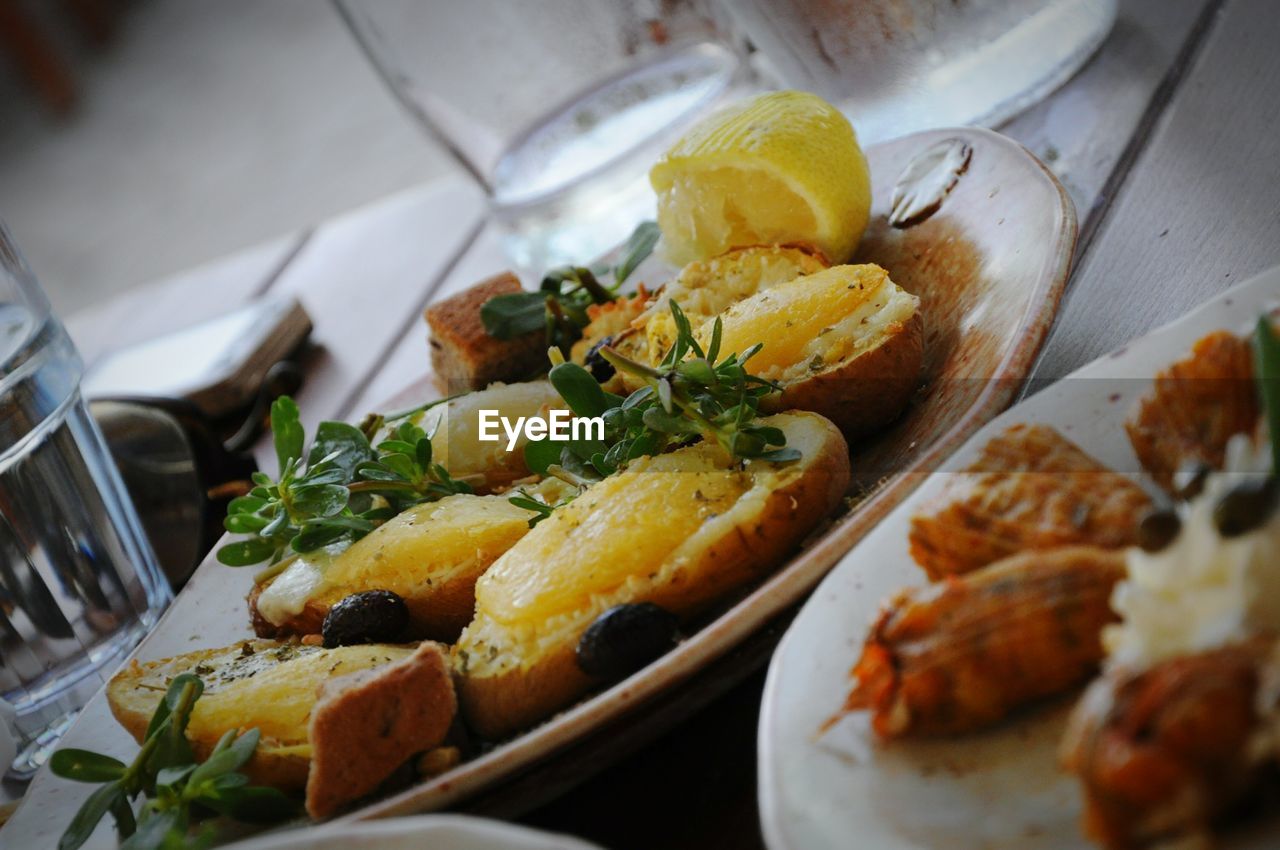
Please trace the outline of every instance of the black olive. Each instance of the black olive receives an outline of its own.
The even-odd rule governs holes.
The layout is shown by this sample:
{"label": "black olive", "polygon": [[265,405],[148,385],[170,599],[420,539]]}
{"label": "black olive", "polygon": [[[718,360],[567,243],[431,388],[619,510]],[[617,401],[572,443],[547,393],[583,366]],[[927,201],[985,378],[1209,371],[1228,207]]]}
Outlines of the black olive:
{"label": "black olive", "polygon": [[1161,551],[1173,542],[1180,532],[1181,522],[1177,513],[1170,507],[1159,507],[1150,509],[1142,516],[1137,529],[1137,543],[1143,550],[1153,553]]}
{"label": "black olive", "polygon": [[1195,460],[1181,467],[1173,476],[1174,494],[1181,500],[1188,501],[1198,496],[1202,491],[1208,475],[1212,470],[1210,466],[1199,460]]}
{"label": "black olive", "polygon": [[593,345],[589,350],[584,359],[585,366],[598,383],[604,383],[614,376],[616,370],[614,366],[600,354],[600,348],[612,344],[612,336],[606,336]]}
{"label": "black olive", "polygon": [[1225,493],[1214,507],[1213,516],[1214,523],[1220,535],[1225,538],[1235,537],[1256,529],[1267,521],[1276,507],[1280,490],[1274,477],[1252,476]]}
{"label": "black olive", "polygon": [[371,590],[349,595],[331,607],[322,624],[323,645],[328,648],[367,643],[393,642],[399,639],[408,623],[409,613],[404,600],[393,592],[385,590]]}
{"label": "black olive", "polygon": [[618,605],[602,613],[584,632],[578,644],[576,654],[579,667],[590,676],[611,681],[624,678],[670,650],[679,640],[678,621],[669,611],[652,603],[643,603]]}

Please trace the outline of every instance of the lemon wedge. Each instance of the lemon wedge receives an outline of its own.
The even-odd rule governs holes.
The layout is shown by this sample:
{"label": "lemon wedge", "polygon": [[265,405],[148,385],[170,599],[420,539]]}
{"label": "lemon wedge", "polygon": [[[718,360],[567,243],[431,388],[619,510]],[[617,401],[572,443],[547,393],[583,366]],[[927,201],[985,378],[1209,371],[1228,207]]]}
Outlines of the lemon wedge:
{"label": "lemon wedge", "polygon": [[668,150],[650,170],[650,181],[658,196],[658,219],[669,260],[680,265],[714,256],[733,248],[761,244],[799,243],[818,248],[835,265],[847,261],[855,250],[869,218],[871,190],[867,163],[850,122],[835,108],[815,95],[796,91],[772,92],[731,106],[702,120]]}

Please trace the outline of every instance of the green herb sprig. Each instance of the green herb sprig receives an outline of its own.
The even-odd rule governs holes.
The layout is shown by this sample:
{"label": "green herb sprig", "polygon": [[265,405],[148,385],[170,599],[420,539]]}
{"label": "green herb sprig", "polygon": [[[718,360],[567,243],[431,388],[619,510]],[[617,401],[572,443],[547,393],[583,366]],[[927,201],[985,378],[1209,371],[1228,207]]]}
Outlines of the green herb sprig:
{"label": "green herb sprig", "polygon": [[529,528],[534,528],[539,522],[550,517],[555,510],[567,504],[576,497],[575,493],[553,504],[540,500],[522,488],[515,491],[515,495],[509,496],[508,501],[513,505],[534,512],[534,515],[528,521]]}
{"label": "green herb sprig", "polygon": [[[204,688],[202,680],[193,674],[180,674],[173,679],[150,720],[142,746],[132,763],[127,765],[112,757],[91,751],[71,748],[56,750],[49,762],[54,774],[67,779],[100,785],[83,804],[59,840],[59,850],[75,850],[83,845],[108,811],[112,814],[122,850],[157,850],[161,848],[205,848],[214,842],[215,829],[211,823],[192,835],[195,823],[215,813],[246,822],[266,823],[294,815],[296,803],[275,788],[248,785],[248,778],[237,771],[252,757],[260,738],[255,728],[238,735],[233,729],[226,732],[203,762],[197,762],[185,734],[192,711]],[[141,796],[146,800],[135,814],[133,801]]]}
{"label": "green herb sprig", "polygon": [[1254,356],[1256,377],[1272,450],[1272,474],[1280,474],[1280,340],[1269,317],[1265,314],[1259,317],[1254,338]]}
{"label": "green herb sprig", "polygon": [[[657,223],[648,221],[640,224],[628,239],[619,262],[611,268],[590,268],[579,266],[566,266],[551,270],[543,278],[537,291],[502,294],[491,298],[482,305],[480,315],[487,334],[499,339],[508,339],[541,330],[545,330],[548,347],[556,347],[566,356],[590,320],[586,311],[591,305],[608,303],[621,297],[622,284],[654,249],[660,234]],[[606,285],[600,282],[599,275],[612,275],[612,284]]]}
{"label": "green herb sprig", "polygon": [[707,349],[703,350],[680,306],[673,301],[669,306],[678,331],[674,344],[656,368],[632,361],[609,346],[601,347],[601,354],[617,369],[641,378],[646,384],[625,398],[605,391],[584,367],[564,361],[553,367],[548,377],[571,410],[579,416],[604,418],[604,439],[561,442],[537,441],[526,444],[525,457],[531,471],[555,475],[580,485],[608,476],[639,456],[656,454],[703,438],[718,443],[735,458],[755,458],[778,462],[799,459],[799,451],[788,447],[782,430],[758,422],[759,404],[764,397],[780,389],[775,383],[747,372],[746,362],[763,348],[761,344],[720,359],[722,328],[717,318]]}
{"label": "green herb sprig", "polygon": [[[223,525],[228,531],[249,536],[218,548],[217,559],[227,566],[245,566],[265,562],[276,564],[290,553],[306,553],[340,541],[359,539],[381,524],[412,505],[453,494],[473,492],[466,481],[452,478],[442,465],[433,461],[430,437],[408,417],[448,400],[444,399],[392,417],[375,416],[361,428],[335,421],[320,422],[304,462],[305,433],[296,403],[285,395],[272,404],[271,424],[280,472],[277,481],[260,471],[253,475],[253,490],[231,502]],[[388,438],[373,446],[370,439],[388,422],[401,419]]]}

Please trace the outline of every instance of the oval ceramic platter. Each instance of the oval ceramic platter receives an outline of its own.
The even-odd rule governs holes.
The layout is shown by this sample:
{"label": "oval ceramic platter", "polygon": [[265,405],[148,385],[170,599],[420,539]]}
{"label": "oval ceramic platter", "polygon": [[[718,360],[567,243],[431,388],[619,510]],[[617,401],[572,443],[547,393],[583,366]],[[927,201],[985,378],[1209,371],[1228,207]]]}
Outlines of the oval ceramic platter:
{"label": "oval ceramic platter", "polygon": [[[850,689],[849,673],[860,653],[867,628],[883,600],[901,588],[925,584],[925,575],[907,553],[908,526],[917,505],[944,485],[947,474],[971,463],[988,440],[1010,425],[1025,422],[1051,425],[1113,470],[1138,471],[1122,422],[1158,371],[1186,354],[1194,341],[1213,329],[1250,331],[1260,312],[1280,305],[1280,266],[1229,290],[1196,311],[1057,382],[990,422],[842,559],[811,596],[778,647],[770,667],[759,724],[759,800],[764,833],[771,850],[830,850],[850,848],[981,848],[985,850],[1089,847],[1078,827],[1081,805],[1076,783],[1057,769],[1056,749],[1072,698],[1030,711],[989,732],[948,739],[878,744],[872,739],[865,711],[849,715],[819,735],[820,728],[839,711]],[[1266,835],[1232,835],[1230,847],[1276,846],[1280,824],[1259,825]]]}
{"label": "oval ceramic platter", "polygon": [[[737,679],[730,674],[711,675],[706,669],[803,598],[839,558],[920,482],[921,476],[887,474],[932,469],[974,431],[1009,404],[1031,366],[1051,324],[1069,269],[1077,230],[1073,206],[1057,180],[1023,147],[988,130],[960,129],[922,133],[872,147],[867,152],[873,180],[873,215],[856,260],[883,264],[897,283],[921,297],[926,326],[924,382],[905,416],[876,439],[854,448],[853,461],[858,489],[850,508],[764,583],[717,612],[676,649],[628,679],[433,780],[349,813],[346,819],[388,816],[448,807],[528,771],[529,766],[635,716],[642,705],[650,716],[660,695],[679,690],[680,704],[662,715],[673,723]],[[245,601],[254,571],[229,569],[208,558],[135,654],[142,661],[230,643],[251,636]],[[18,846],[40,846],[63,829],[88,790],[40,771],[2,837]],[[118,756],[129,756],[135,745],[111,717],[104,695],[96,696],[64,739],[65,746],[87,747]],[[652,257],[631,278],[655,287],[671,277],[674,270]],[[396,404],[423,401],[436,395],[428,378],[396,398]],[[762,664],[777,638],[771,635],[760,650],[741,659],[738,669]],[[597,752],[571,769],[579,779],[605,764]],[[900,227],[889,224],[897,186],[905,174],[911,186],[896,197]],[[111,835],[102,827],[94,838],[109,845]],[[453,295],[446,287],[435,298]]]}

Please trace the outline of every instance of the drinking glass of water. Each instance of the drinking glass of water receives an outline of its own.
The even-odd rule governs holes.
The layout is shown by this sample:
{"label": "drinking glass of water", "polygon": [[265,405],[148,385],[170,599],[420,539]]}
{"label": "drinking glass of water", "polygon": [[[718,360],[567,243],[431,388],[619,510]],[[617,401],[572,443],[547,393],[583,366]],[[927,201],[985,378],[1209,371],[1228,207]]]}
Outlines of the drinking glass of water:
{"label": "drinking glass of water", "polygon": [[0,224],[0,696],[16,708],[18,730],[27,746],[12,766],[19,778],[35,770],[75,713],[151,627],[172,597],[159,569],[97,426],[90,417],[80,393],[82,361],[5,228]]}
{"label": "drinking glass of water", "polygon": [[722,7],[713,0],[548,0],[514,3],[509,0],[339,0],[338,5],[354,34],[400,101],[485,189],[511,261],[522,271],[538,273],[561,262],[586,263],[624,240],[638,222],[655,214],[646,172],[659,153],[707,111],[755,89],[742,42],[733,36]]}
{"label": "drinking glass of water", "polygon": [[1109,34],[1117,14],[1117,0],[791,0],[726,0],[726,6],[748,37],[768,59],[787,86],[813,91],[839,107],[852,121],[863,145],[930,128],[967,125],[996,126],[1044,97],[1078,70]]}

